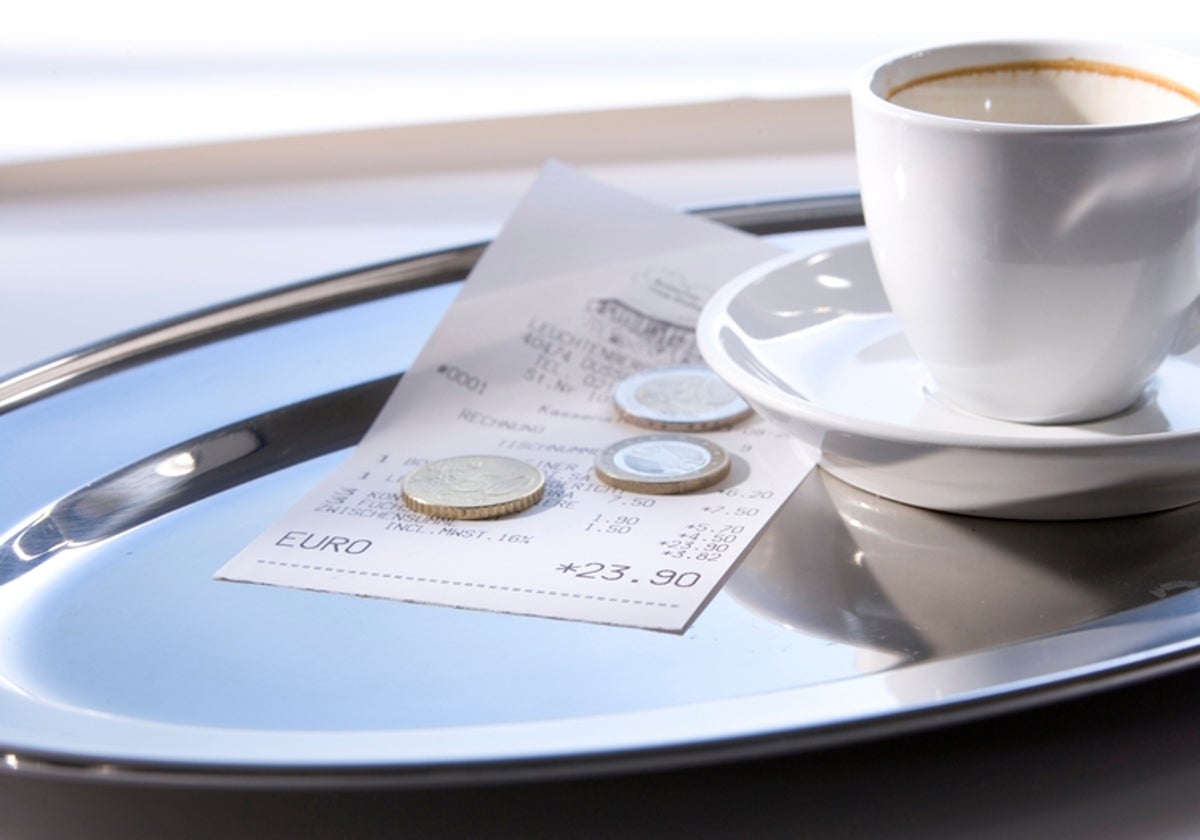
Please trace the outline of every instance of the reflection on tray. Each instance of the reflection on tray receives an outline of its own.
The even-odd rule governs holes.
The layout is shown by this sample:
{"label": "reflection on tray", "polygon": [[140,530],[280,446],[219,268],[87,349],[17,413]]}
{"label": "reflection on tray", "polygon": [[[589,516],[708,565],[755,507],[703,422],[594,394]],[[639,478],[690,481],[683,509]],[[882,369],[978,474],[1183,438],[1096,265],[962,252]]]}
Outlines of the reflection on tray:
{"label": "reflection on tray", "polygon": [[1057,632],[1200,586],[1200,504],[1151,515],[1092,521],[1032,522],[984,519],[924,510],[883,499],[850,486],[818,469],[811,472],[729,581],[725,591],[750,608],[786,626],[911,661],[965,653]]}
{"label": "reflection on tray", "polygon": [[389,376],[277,409],[182,443],[89,484],[68,495],[0,539],[0,586],[16,579],[62,552],[112,538],[162,515],[249,480],[356,443],[399,379]]}

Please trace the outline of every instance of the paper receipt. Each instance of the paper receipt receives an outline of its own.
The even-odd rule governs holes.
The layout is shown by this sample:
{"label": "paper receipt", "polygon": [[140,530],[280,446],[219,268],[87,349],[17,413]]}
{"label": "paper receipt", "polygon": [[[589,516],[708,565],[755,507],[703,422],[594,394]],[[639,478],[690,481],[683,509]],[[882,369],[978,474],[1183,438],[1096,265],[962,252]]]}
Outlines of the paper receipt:
{"label": "paper receipt", "polygon": [[[694,617],[810,467],[778,432],[753,417],[728,430],[696,433],[726,450],[734,461],[729,475],[713,487],[678,495],[638,494],[598,481],[593,468],[597,454],[620,439],[646,433],[619,417],[612,392],[628,376],[648,368],[701,362],[694,340],[694,323],[707,296],[736,275],[781,253],[779,247],[756,237],[634,197],[591,180],[561,163],[548,163],[472,272],[460,294],[359,445],[337,469],[217,573],[217,578],[450,606],[681,632]],[[506,518],[472,521],[445,520],[410,510],[400,497],[406,474],[432,460],[477,454],[514,457],[537,467],[546,477],[540,502]]]}

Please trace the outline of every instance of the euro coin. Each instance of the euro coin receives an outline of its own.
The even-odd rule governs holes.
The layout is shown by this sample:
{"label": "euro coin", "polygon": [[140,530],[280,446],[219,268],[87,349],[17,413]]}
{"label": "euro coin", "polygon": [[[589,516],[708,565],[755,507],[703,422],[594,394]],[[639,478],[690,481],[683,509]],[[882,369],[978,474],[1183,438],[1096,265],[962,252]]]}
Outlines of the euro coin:
{"label": "euro coin", "polygon": [[516,513],[535,505],[543,496],[545,485],[544,475],[536,467],[516,459],[501,456],[470,455],[447,458],[423,464],[407,475],[402,486],[402,499],[409,509],[434,517],[453,519],[492,519]]}
{"label": "euro coin", "polygon": [[627,377],[614,390],[613,399],[622,418],[634,424],[653,429],[677,431],[697,431],[729,428],[749,416],[753,412],[748,404],[709,368],[701,365],[686,365],[644,370]]}
{"label": "euro coin", "polygon": [[638,436],[619,441],[604,449],[597,457],[595,468],[598,478],[606,484],[627,491],[654,494],[679,494],[709,487],[721,481],[729,473],[731,462],[728,455],[722,447],[705,439],[688,435],[664,433]]}

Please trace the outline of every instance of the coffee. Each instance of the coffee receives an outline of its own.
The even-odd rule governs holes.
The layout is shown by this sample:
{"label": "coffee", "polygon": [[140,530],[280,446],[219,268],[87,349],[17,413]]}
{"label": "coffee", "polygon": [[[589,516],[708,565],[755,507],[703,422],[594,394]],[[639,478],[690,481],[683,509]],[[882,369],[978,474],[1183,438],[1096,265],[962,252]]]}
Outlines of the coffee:
{"label": "coffee", "polygon": [[1069,58],[1026,60],[962,67],[919,77],[897,85],[885,93],[888,100],[896,105],[936,115],[991,122],[1048,125],[1102,125],[1153,122],[1187,116],[1200,110],[1200,93],[1167,78],[1118,64]]}

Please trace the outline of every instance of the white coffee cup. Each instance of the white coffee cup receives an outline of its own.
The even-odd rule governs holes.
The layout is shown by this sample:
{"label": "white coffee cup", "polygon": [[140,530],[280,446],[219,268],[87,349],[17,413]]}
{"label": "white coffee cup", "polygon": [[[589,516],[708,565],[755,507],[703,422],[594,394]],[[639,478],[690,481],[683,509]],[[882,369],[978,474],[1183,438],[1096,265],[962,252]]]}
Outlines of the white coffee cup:
{"label": "white coffee cup", "polygon": [[939,394],[968,411],[1023,423],[1075,423],[1113,414],[1135,403],[1167,354],[1199,340],[1200,256],[1200,58],[1137,45],[1049,40],[954,44],[881,59],[858,71],[852,83],[856,151],[867,229],[884,290],[917,356],[929,368]]}

